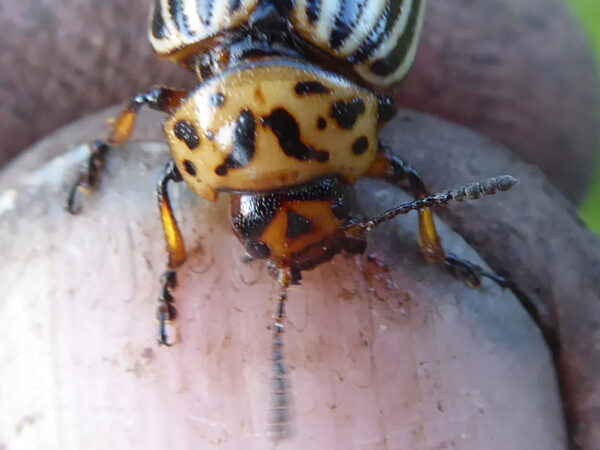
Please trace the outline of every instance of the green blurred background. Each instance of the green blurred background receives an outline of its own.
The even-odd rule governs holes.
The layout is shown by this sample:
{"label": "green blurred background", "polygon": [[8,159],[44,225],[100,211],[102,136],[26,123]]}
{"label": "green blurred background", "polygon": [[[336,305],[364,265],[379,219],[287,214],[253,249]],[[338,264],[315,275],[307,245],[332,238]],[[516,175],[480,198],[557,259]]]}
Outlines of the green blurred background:
{"label": "green blurred background", "polygon": [[[571,7],[579,19],[582,25],[589,37],[597,57],[599,72],[600,70],[600,0],[565,0]],[[599,163],[596,173],[595,181],[580,211],[584,220],[593,231],[600,234],[600,165]]]}

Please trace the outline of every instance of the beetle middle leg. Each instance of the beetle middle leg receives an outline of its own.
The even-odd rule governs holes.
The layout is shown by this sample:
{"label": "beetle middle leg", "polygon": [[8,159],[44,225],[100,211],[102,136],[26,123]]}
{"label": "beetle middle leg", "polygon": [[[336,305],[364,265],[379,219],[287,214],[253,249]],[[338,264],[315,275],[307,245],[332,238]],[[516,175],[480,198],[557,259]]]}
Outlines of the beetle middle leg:
{"label": "beetle middle leg", "polygon": [[181,103],[188,95],[187,91],[162,87],[155,87],[147,92],[134,97],[116,119],[107,142],[97,141],[91,144],[91,153],[76,182],[69,193],[66,206],[68,212],[75,214],[79,212],[79,198],[83,193],[87,193],[96,189],[102,169],[105,163],[107,153],[110,148],[124,145],[130,138],[134,130],[136,117],[142,106],[146,105],[152,109],[166,113],[173,113]]}
{"label": "beetle middle leg", "polygon": [[158,340],[159,344],[169,346],[173,344],[166,331],[167,324],[171,322],[176,318],[177,312],[174,306],[174,298],[172,292],[177,284],[177,278],[176,269],[186,261],[186,252],[183,238],[172,209],[168,191],[168,182],[181,182],[183,179],[173,160],[167,163],[158,181],[157,190],[158,205],[168,252],[168,268],[161,278],[161,293],[159,299],[160,304],[157,310],[157,319],[159,323],[159,329]]}
{"label": "beetle middle leg", "polygon": [[[452,275],[473,287],[479,287],[481,283],[481,278],[486,277],[493,280],[502,287],[508,286],[508,280],[484,271],[478,266],[466,260],[461,259],[453,255],[447,255],[441,243],[435,224],[431,209],[423,208],[419,210],[419,227],[420,245],[425,257],[429,262],[443,264]],[[380,143],[378,155],[366,175],[370,177],[382,179],[410,193],[417,200],[428,197],[428,192],[422,179],[416,170],[397,156],[384,144]]]}

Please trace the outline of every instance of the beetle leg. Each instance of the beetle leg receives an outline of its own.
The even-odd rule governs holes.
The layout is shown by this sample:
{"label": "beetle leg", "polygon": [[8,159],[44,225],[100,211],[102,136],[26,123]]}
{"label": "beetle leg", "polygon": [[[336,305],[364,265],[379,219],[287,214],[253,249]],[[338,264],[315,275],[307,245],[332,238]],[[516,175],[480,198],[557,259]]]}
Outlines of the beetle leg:
{"label": "beetle leg", "polygon": [[66,208],[71,214],[77,214],[80,210],[79,202],[81,195],[92,191],[97,187],[101,170],[104,165],[107,153],[110,147],[116,147],[124,145],[130,138],[133,132],[136,117],[139,110],[142,106],[146,105],[152,109],[167,113],[173,113],[187,96],[187,91],[160,87],[156,87],[143,94],[140,94],[133,98],[128,105],[119,115],[115,121],[107,142],[97,141],[91,145],[91,153],[76,182],[72,188],[68,197]]}
{"label": "beetle leg", "polygon": [[[418,208],[419,214],[419,227],[420,245],[426,259],[430,262],[443,264],[451,274],[473,287],[480,286],[482,277],[487,277],[493,280],[502,287],[506,287],[508,283],[504,278],[485,272],[478,266],[468,261],[462,260],[453,255],[447,255],[442,246],[435,224],[431,209],[427,206]],[[366,175],[370,177],[382,179],[410,193],[417,200],[422,200],[428,197],[428,192],[422,179],[416,170],[391,152],[384,144],[380,143],[378,156],[369,169]]]}
{"label": "beetle leg", "polygon": [[[421,199],[426,197],[428,192],[422,179],[415,169],[394,154],[384,145],[380,143],[377,158],[373,163],[366,174],[367,176],[382,179],[408,192],[416,199]],[[445,261],[445,254],[430,209],[419,210],[419,225],[420,245],[426,259],[431,262],[439,263]]]}
{"label": "beetle leg", "polygon": [[283,339],[285,316],[285,303],[287,299],[287,290],[293,280],[293,275],[291,270],[286,267],[281,267],[275,274],[280,285],[280,291],[278,297],[277,305],[273,319],[272,340],[272,352],[271,356],[272,368],[272,399],[270,425],[270,433],[271,437],[275,442],[290,437],[291,433],[290,422],[290,386],[287,367],[284,360],[284,343]]}
{"label": "beetle leg", "polygon": [[108,140],[109,145],[114,146],[120,146],[126,143],[132,135],[135,124],[136,117],[141,107],[145,105],[154,110],[166,113],[173,113],[179,107],[181,103],[188,95],[187,91],[180,89],[174,89],[163,87],[155,87],[145,93],[139,94],[133,98],[125,109],[120,113],[115,122],[111,133]]}
{"label": "beetle leg", "polygon": [[88,193],[96,188],[100,172],[105,163],[106,157],[109,147],[104,141],[95,141],[90,146],[91,153],[87,160],[86,164],[81,171],[78,179],[71,189],[67,199],[66,209],[72,214],[76,214],[80,211],[81,206],[79,201],[82,193]]}
{"label": "beetle leg", "polygon": [[159,298],[160,306],[157,308],[156,317],[159,323],[158,341],[159,345],[172,346],[175,342],[170,339],[167,330],[167,325],[173,321],[177,315],[177,311],[174,305],[174,298],[172,292],[177,287],[177,274],[175,270],[168,270],[163,273],[160,280],[161,286],[161,293]]}
{"label": "beetle leg", "polygon": [[182,177],[173,160],[170,160],[167,164],[159,179],[157,187],[157,194],[159,210],[164,232],[168,255],[168,269],[163,275],[161,279],[161,294],[159,298],[160,304],[157,311],[157,318],[159,322],[159,330],[158,341],[160,345],[172,346],[172,341],[169,340],[166,329],[168,323],[174,320],[177,314],[172,293],[177,284],[176,271],[174,270],[185,262],[186,258],[185,244],[173,212],[168,191],[168,182],[182,182]]}

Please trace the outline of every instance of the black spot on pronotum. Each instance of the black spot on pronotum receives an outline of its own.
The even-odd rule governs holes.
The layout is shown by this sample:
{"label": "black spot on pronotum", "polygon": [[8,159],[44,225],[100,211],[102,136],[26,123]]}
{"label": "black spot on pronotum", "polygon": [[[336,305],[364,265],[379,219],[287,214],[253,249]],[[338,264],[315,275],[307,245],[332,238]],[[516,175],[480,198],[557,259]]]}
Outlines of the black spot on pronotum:
{"label": "black spot on pronotum", "polygon": [[378,100],[378,119],[380,123],[387,123],[393,118],[397,111],[397,109],[393,101],[390,97],[383,97]]}
{"label": "black spot on pronotum", "polygon": [[235,169],[247,166],[253,158],[255,151],[256,125],[256,120],[250,110],[244,109],[240,114],[236,122],[233,139],[234,148],[231,154],[226,159],[223,165],[217,167],[215,171],[217,175],[222,176],[227,174],[228,169]]}
{"label": "black spot on pronotum", "polygon": [[303,143],[300,138],[300,129],[294,117],[283,108],[278,108],[272,111],[271,115],[263,118],[263,124],[271,129],[278,139],[280,146],[286,155],[302,161],[314,159],[320,162],[325,162],[329,160],[329,153],[325,151],[319,151]]}
{"label": "black spot on pronotum", "polygon": [[288,221],[286,235],[287,238],[296,238],[302,235],[309,233],[313,230],[313,225],[311,221],[293,211],[288,211]]}
{"label": "black spot on pronotum", "polygon": [[216,137],[213,131],[209,130],[207,130],[206,133],[206,137],[209,141],[214,142],[216,138]]}
{"label": "black spot on pronotum", "polygon": [[329,93],[329,89],[321,83],[316,81],[299,81],[295,86],[295,90],[296,94],[303,96],[315,94],[325,94]]}
{"label": "black spot on pronotum", "polygon": [[184,160],[183,164],[184,164],[185,171],[191,176],[196,176],[196,169],[194,165],[191,161],[187,160]]}
{"label": "black spot on pronotum", "polygon": [[331,117],[335,119],[340,127],[347,130],[352,129],[356,122],[359,115],[365,113],[365,106],[363,100],[359,98],[353,98],[350,102],[338,101],[332,104],[330,112]]}
{"label": "black spot on pronotum", "polygon": [[225,103],[226,98],[224,94],[220,93],[215,93],[210,96],[210,102],[212,106],[217,107],[222,107]]}
{"label": "black spot on pronotum", "polygon": [[190,150],[193,150],[197,148],[200,142],[200,139],[194,126],[190,122],[183,120],[177,122],[174,126],[174,134],[177,138],[185,143]]}
{"label": "black spot on pronotum", "polygon": [[326,162],[328,161],[330,157],[329,152],[325,151],[316,151],[315,154],[314,158],[319,162]]}
{"label": "black spot on pronotum", "polygon": [[354,155],[361,155],[365,153],[368,148],[369,144],[368,139],[366,136],[362,136],[355,141],[352,148]]}
{"label": "black spot on pronotum", "polygon": [[321,117],[319,117],[317,121],[317,126],[319,130],[323,130],[326,128],[327,124],[325,118]]}

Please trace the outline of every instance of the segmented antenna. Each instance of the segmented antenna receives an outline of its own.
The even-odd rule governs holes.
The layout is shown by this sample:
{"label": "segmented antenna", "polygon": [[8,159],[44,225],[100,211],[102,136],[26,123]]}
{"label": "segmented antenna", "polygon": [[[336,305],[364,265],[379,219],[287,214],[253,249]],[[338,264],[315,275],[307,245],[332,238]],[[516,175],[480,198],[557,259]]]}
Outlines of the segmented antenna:
{"label": "segmented antenna", "polygon": [[452,202],[462,202],[466,200],[475,200],[487,195],[491,195],[508,190],[518,183],[517,179],[509,175],[505,175],[474,182],[469,184],[455,189],[442,191],[433,195],[417,200],[399,205],[399,206],[388,210],[373,219],[351,224],[345,231],[346,234],[353,235],[359,235],[371,231],[382,223],[391,220],[399,215],[436,206],[445,206]]}
{"label": "segmented antenna", "polygon": [[287,299],[287,287],[283,285],[278,298],[277,308],[274,316],[272,340],[272,353],[271,357],[272,367],[272,403],[270,413],[270,426],[269,433],[272,440],[279,441],[291,437],[292,432],[290,422],[291,404],[290,387],[287,367],[284,360],[283,343],[284,324],[285,318],[285,302]]}

